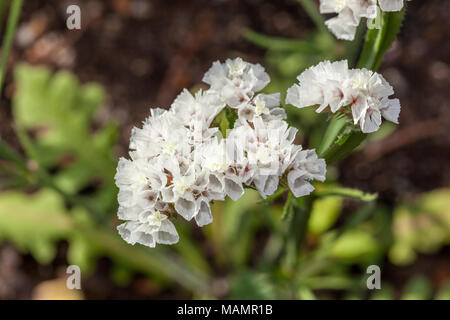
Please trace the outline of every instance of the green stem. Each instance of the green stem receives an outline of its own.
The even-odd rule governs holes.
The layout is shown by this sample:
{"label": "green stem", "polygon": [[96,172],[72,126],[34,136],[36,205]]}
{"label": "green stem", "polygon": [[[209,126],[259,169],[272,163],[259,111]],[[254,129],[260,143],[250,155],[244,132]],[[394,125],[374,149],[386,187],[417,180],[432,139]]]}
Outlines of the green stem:
{"label": "green stem", "polygon": [[367,31],[364,46],[358,62],[358,68],[365,68],[373,70],[377,70],[383,59],[385,53],[397,36],[397,35],[400,30],[404,16],[406,5],[401,12],[382,12],[381,21],[381,29],[370,29]]}
{"label": "green stem", "polygon": [[297,265],[300,248],[306,236],[307,232],[309,219],[310,217],[313,200],[311,196],[310,197],[292,198],[293,204],[293,211],[291,219],[287,220],[288,225],[285,243],[285,254],[283,263],[283,267],[289,271],[293,271]]}
{"label": "green stem", "polygon": [[10,8],[8,20],[6,30],[6,34],[2,46],[2,51],[0,65],[0,96],[1,96],[3,85],[4,78],[6,71],[7,62],[14,36],[21,10],[23,0],[13,0]]}
{"label": "green stem", "polygon": [[347,188],[339,187],[328,187],[323,190],[317,190],[314,194],[318,197],[320,197],[337,196],[358,199],[359,200],[370,202],[376,200],[378,196],[377,194],[364,193],[363,191],[356,189]]}
{"label": "green stem", "polygon": [[3,18],[4,18],[7,7],[8,0],[0,0],[0,33],[2,28],[3,22]]}

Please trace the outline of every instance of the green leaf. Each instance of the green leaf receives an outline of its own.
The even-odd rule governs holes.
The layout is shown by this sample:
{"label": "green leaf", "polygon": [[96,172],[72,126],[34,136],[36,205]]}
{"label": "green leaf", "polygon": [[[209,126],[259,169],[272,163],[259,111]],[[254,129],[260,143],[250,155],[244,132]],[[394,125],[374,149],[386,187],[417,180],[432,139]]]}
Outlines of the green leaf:
{"label": "green leaf", "polygon": [[436,295],[435,299],[438,300],[450,300],[450,280],[447,280],[441,287]]}
{"label": "green leaf", "polygon": [[392,263],[399,265],[408,265],[413,263],[418,253],[432,253],[436,252],[443,246],[450,244],[450,189],[444,188],[425,193],[412,203],[398,205],[395,209],[393,215],[393,223],[392,230],[394,238],[394,243],[390,249],[389,256]]}
{"label": "green leaf", "polygon": [[71,232],[72,226],[71,220],[64,214],[65,210],[63,200],[55,193],[48,190],[44,190],[28,196],[18,192],[6,192],[0,193],[0,240],[3,241],[7,240],[13,242],[21,251],[31,253],[38,262],[45,264],[51,262],[55,255],[57,241],[64,239]]}
{"label": "green leaf", "polygon": [[402,299],[405,300],[426,300],[431,299],[432,295],[432,289],[430,281],[426,278],[422,276],[416,276],[409,281],[403,290],[403,294]]}
{"label": "green leaf", "polygon": [[221,265],[231,264],[236,268],[244,266],[252,253],[252,247],[255,239],[254,234],[257,229],[264,221],[264,211],[256,203],[260,197],[257,191],[250,189],[246,189],[244,194],[238,201],[233,201],[228,198],[223,202],[215,202],[212,208],[214,215],[214,223],[202,228],[209,240],[214,245],[216,258]]}
{"label": "green leaf", "polygon": [[174,281],[190,291],[201,294],[208,294],[208,275],[196,268],[182,263],[164,248],[155,248],[150,250],[141,246],[131,246],[121,239],[117,232],[113,231],[106,227],[95,226],[88,215],[84,210],[77,208],[68,211],[60,195],[52,190],[43,189],[31,195],[10,191],[0,193],[0,242],[7,241],[12,242],[23,252],[32,254],[35,259],[42,264],[47,264],[55,258],[57,243],[61,240],[67,240],[69,244],[68,263],[79,265],[84,272],[92,271],[96,260],[101,256],[107,256],[121,265],[149,276],[155,280],[168,279]]}
{"label": "green leaf", "polygon": [[230,281],[230,299],[247,300],[262,300],[275,299],[276,295],[275,286],[271,279],[269,275],[264,273],[259,273],[252,271],[244,271],[233,276]]}
{"label": "green leaf", "polygon": [[302,300],[315,300],[317,299],[312,290],[305,286],[300,286],[300,287],[297,292],[297,296]]}
{"label": "green leaf", "polygon": [[406,9],[406,3],[403,9],[399,12],[388,12],[386,19],[387,19],[386,24],[385,32],[383,36],[383,40],[380,45],[373,69],[376,70],[378,69],[383,59],[385,53],[390,46],[396,38],[401,28],[405,13]]}
{"label": "green leaf", "polygon": [[235,123],[238,118],[238,115],[236,110],[229,107],[225,107],[225,114],[228,121],[228,129],[233,129]]}
{"label": "green leaf", "polygon": [[358,64],[358,68],[365,68],[373,70],[377,70],[383,59],[384,54],[395,39],[400,29],[404,15],[406,6],[399,12],[382,12],[381,21],[381,29],[369,29],[366,34],[365,42]]}
{"label": "green leaf", "polygon": [[[15,70],[15,79],[17,90],[13,100],[13,111],[18,130],[18,134],[22,144],[29,157],[36,161],[41,169],[55,171],[53,182],[67,194],[75,194],[93,184],[101,185],[99,195],[109,192],[109,201],[99,202],[105,198],[95,200],[103,212],[114,211],[116,203],[112,200],[117,192],[115,188],[111,188],[116,165],[111,152],[118,134],[117,125],[109,123],[92,133],[93,115],[103,101],[104,93],[101,87],[95,84],[88,84],[81,86],[73,75],[65,70],[53,74],[45,67],[33,67],[26,65],[20,65]],[[34,132],[33,137],[29,137],[30,132]]]}
{"label": "green leaf", "polygon": [[335,142],[344,129],[348,123],[348,119],[345,115],[341,115],[334,118],[330,121],[326,131],[320,144],[317,150],[318,157],[322,157]]}
{"label": "green leaf", "polygon": [[360,209],[354,213],[352,215],[339,230],[337,234],[337,238],[344,234],[348,231],[353,229],[368,219],[374,212],[376,207],[375,207],[374,203],[371,203],[364,206]]}
{"label": "green leaf", "polygon": [[351,230],[342,235],[333,245],[330,252],[331,256],[338,259],[348,262],[363,261],[379,253],[379,247],[377,241],[374,237],[363,230]]}
{"label": "green leaf", "polygon": [[390,285],[386,283],[382,283],[381,288],[381,289],[374,291],[374,292],[371,297],[371,300],[395,300],[395,292],[394,288]]}
{"label": "green leaf", "polygon": [[333,196],[322,199],[318,199],[313,202],[312,210],[311,215],[309,222],[309,229],[312,233],[317,234],[322,234],[334,225],[342,209],[342,199]]}
{"label": "green leaf", "polygon": [[325,158],[327,164],[331,164],[345,158],[352,153],[354,149],[358,147],[364,140],[367,136],[361,132],[354,132],[349,135],[345,136],[345,141],[341,144],[337,143],[326,153]]}

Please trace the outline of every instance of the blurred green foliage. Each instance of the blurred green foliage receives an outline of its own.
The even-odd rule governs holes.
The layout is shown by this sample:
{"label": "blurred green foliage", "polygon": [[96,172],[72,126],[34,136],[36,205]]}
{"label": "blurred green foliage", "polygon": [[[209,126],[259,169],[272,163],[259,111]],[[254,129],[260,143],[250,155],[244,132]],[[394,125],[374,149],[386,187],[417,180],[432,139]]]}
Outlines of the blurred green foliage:
{"label": "blurred green foliage", "polygon": [[[26,155],[26,159],[10,150],[0,139],[1,172],[10,176],[10,190],[0,193],[0,242],[11,242],[23,252],[32,254],[39,263],[48,264],[54,259],[58,243],[64,239],[69,245],[67,263],[79,265],[85,273],[93,271],[98,258],[105,255],[114,263],[110,275],[119,285],[128,285],[136,271],[151,278],[156,289],[177,285],[198,298],[223,297],[237,299],[310,299],[335,297],[334,292],[347,299],[429,299],[450,299],[450,283],[439,284],[437,291],[428,278],[414,277],[400,290],[383,280],[382,289],[369,293],[366,286],[366,267],[371,264],[384,265],[387,256],[393,264],[404,265],[413,263],[418,253],[427,254],[435,252],[450,242],[450,189],[436,190],[422,195],[412,202],[400,203],[391,209],[376,202],[377,196],[337,185],[337,169],[329,166],[327,184],[317,184],[313,197],[296,199],[284,188],[262,201],[257,192],[249,189],[238,201],[217,202],[213,205],[214,223],[199,230],[180,218],[176,223],[181,242],[171,247],[160,246],[154,249],[128,245],[115,233],[116,190],[113,179],[116,163],[113,150],[117,135],[117,127],[113,122],[96,120],[95,114],[103,103],[104,91],[96,84],[81,85],[73,74],[64,70],[53,74],[48,68],[19,65],[15,71],[16,92],[12,104],[17,133]],[[363,45],[364,25],[358,29],[356,40],[344,45],[333,38],[323,25],[323,19],[310,0],[300,0],[318,27],[300,40],[270,37],[248,30],[245,35],[249,41],[268,50],[265,59],[273,81],[266,91],[284,93],[304,69],[321,61],[345,58],[354,67],[362,47],[361,66],[375,68],[400,27],[401,16],[388,14],[383,18],[386,23],[382,29],[368,31]],[[326,115],[316,114],[312,108],[299,109],[286,105],[290,123],[301,130],[306,145],[318,148],[318,152],[330,161],[338,160],[361,144],[365,138],[348,130],[346,119],[334,118],[327,127]],[[386,123],[376,134],[370,135],[366,141],[379,140],[393,131],[395,127]],[[218,122],[223,133],[235,120],[225,110]],[[357,209],[348,210],[345,199],[350,199]],[[23,186],[34,186],[36,190],[31,193]]]}
{"label": "blurred green foliage", "polygon": [[93,118],[94,113],[101,105],[104,95],[103,89],[94,83],[80,86],[76,78],[70,73],[66,71],[60,71],[53,75],[49,70],[43,67],[32,67],[25,65],[19,65],[15,71],[15,81],[17,90],[13,100],[13,110],[16,124],[20,131],[23,145],[28,156],[36,162],[40,168],[54,171],[53,178],[56,185],[69,194],[74,194],[95,184],[101,186],[96,189],[95,197],[91,195],[87,200],[100,211],[104,213],[112,211],[116,205],[115,197],[116,191],[112,178],[115,171],[115,161],[112,155],[112,148],[115,143],[117,135],[117,125],[110,122],[94,131]]}
{"label": "blurred green foliage", "polygon": [[389,257],[392,262],[399,265],[407,265],[412,263],[416,259],[417,253],[426,253],[430,254],[438,251],[442,246],[450,244],[450,189],[439,189],[423,195],[410,204],[398,206],[394,211],[393,231],[394,235],[394,243],[389,252]]}

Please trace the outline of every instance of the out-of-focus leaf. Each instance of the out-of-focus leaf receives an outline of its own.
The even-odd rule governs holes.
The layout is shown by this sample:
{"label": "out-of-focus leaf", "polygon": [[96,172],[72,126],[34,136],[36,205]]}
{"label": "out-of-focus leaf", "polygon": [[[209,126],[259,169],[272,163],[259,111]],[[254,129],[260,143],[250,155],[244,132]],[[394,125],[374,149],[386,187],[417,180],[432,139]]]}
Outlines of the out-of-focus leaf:
{"label": "out-of-focus leaf", "polygon": [[450,189],[441,189],[424,194],[411,204],[405,205],[400,205],[394,210],[392,231],[394,236],[394,243],[389,252],[389,257],[392,262],[399,265],[408,265],[414,261],[418,252],[423,253],[431,253],[435,252],[445,245],[450,243]]}
{"label": "out-of-focus leaf", "polygon": [[301,40],[294,40],[283,38],[266,36],[258,33],[249,29],[248,28],[244,34],[244,36],[246,39],[254,44],[264,48],[273,50],[278,51],[288,51],[313,54],[311,53],[317,53],[317,49],[312,42]]}
{"label": "out-of-focus leaf", "polygon": [[24,252],[30,252],[36,260],[43,264],[49,263],[54,257],[56,253],[56,245],[57,241],[64,239],[72,228],[72,224],[65,214],[64,204],[60,197],[53,192],[46,190],[27,196],[18,192],[6,192],[0,193],[0,240],[7,240],[12,242],[20,249]]}
{"label": "out-of-focus leaf", "polygon": [[312,0],[298,0],[311,19],[315,24],[318,29],[324,34],[331,37],[331,36],[325,25],[325,20],[323,16],[319,11],[317,7]]}
{"label": "out-of-focus leaf", "polygon": [[328,197],[323,199],[318,199],[313,202],[312,210],[311,215],[309,222],[309,229],[312,233],[317,234],[321,234],[331,228],[338,218],[342,208],[342,200],[338,197]]}
{"label": "out-of-focus leaf", "polygon": [[402,299],[405,300],[426,300],[431,299],[432,295],[432,289],[430,281],[426,277],[418,276],[411,279],[407,284],[403,290],[403,294]]}
{"label": "out-of-focus leaf", "polygon": [[0,241],[9,241],[16,245],[21,251],[31,253],[38,262],[45,264],[51,262],[55,255],[58,241],[67,240],[69,244],[68,260],[70,264],[79,265],[83,272],[88,272],[93,269],[93,263],[102,255],[106,255],[123,266],[150,276],[155,280],[170,279],[180,284],[185,288],[193,292],[207,294],[207,275],[197,268],[181,263],[163,248],[145,249],[140,246],[132,246],[123,241],[117,233],[103,227],[95,226],[85,211],[76,207],[69,212],[59,194],[52,190],[43,189],[31,196],[20,192],[9,191],[0,193]]}
{"label": "out-of-focus leaf", "polygon": [[190,231],[189,224],[182,221],[177,222],[177,230],[181,239],[184,241],[180,241],[176,244],[173,247],[183,259],[185,263],[188,263],[197,268],[208,274],[211,272],[209,265],[203,252],[196,242],[192,238]]}
{"label": "out-of-focus leaf", "polygon": [[249,300],[261,300],[276,299],[276,292],[274,284],[270,278],[268,274],[263,273],[259,273],[252,271],[245,271],[233,276],[230,281],[230,299]]}
{"label": "out-of-focus leaf", "polygon": [[111,276],[115,283],[119,285],[120,286],[125,287],[129,285],[133,279],[133,275],[134,275],[132,271],[124,266],[117,263],[113,265],[111,272]]}
{"label": "out-of-focus leaf", "polygon": [[333,245],[330,251],[330,255],[335,258],[348,262],[366,261],[366,260],[378,255],[380,249],[376,239],[372,235],[362,230],[357,229],[349,231],[341,236]]}
{"label": "out-of-focus leaf", "polygon": [[309,277],[302,279],[302,283],[303,283],[313,290],[347,290],[356,289],[361,287],[361,283],[360,279],[347,275],[331,275],[329,276],[321,276]]}
{"label": "out-of-focus leaf", "polygon": [[390,285],[386,283],[382,283],[381,285],[381,289],[377,290],[375,290],[371,297],[372,300],[394,300],[395,298],[395,292],[394,288]]}
{"label": "out-of-focus leaf", "polygon": [[336,196],[343,197],[352,198],[368,202],[376,200],[378,196],[377,194],[366,193],[360,190],[356,189],[342,187],[336,186],[320,185],[315,193],[316,197],[321,197]]}
{"label": "out-of-focus leaf", "polygon": [[367,143],[379,141],[387,137],[393,133],[397,128],[397,125],[393,123],[386,121],[381,124],[381,125],[379,130],[375,132],[370,134],[367,139]]}
{"label": "out-of-focus leaf", "polygon": [[227,198],[225,202],[217,202],[213,205],[212,210],[215,222],[203,228],[202,230],[214,244],[217,258],[223,264],[231,263],[236,267],[243,266],[249,257],[254,239],[254,233],[258,225],[262,223],[264,216],[264,210],[254,210],[261,207],[256,204],[260,196],[255,190],[250,189],[246,189],[244,194],[237,202]]}
{"label": "out-of-focus leaf", "polygon": [[[20,65],[15,70],[15,81],[17,88],[13,101],[13,112],[24,148],[30,158],[36,161],[41,168],[55,170],[54,181],[65,193],[74,194],[94,184],[104,186],[110,195],[101,199],[101,206],[104,212],[113,211],[116,204],[113,177],[116,165],[111,152],[117,136],[117,125],[109,123],[92,133],[93,115],[100,105],[104,96],[103,90],[98,85],[90,84],[80,86],[76,78],[70,73],[66,71],[61,71],[52,75],[50,71],[43,67],[33,67],[26,65]],[[25,139],[31,133],[32,139]]]}
{"label": "out-of-focus leaf", "polygon": [[450,280],[448,280],[439,290],[435,298],[437,300],[450,300]]}
{"label": "out-of-focus leaf", "polygon": [[353,213],[351,217],[347,220],[343,227],[340,228],[337,234],[338,237],[343,234],[344,234],[348,231],[351,230],[365,221],[374,213],[375,209],[375,204],[371,203],[364,206],[360,209]]}
{"label": "out-of-focus leaf", "polygon": [[313,291],[308,288],[304,286],[300,286],[300,287],[297,291],[297,296],[302,300],[316,300],[316,296],[314,295]]}

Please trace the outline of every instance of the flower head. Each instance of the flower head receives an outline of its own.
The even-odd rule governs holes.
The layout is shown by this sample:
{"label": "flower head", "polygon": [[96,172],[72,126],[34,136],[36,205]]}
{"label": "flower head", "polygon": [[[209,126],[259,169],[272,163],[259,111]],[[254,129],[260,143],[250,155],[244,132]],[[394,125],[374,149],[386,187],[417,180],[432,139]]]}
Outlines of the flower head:
{"label": "flower head", "polygon": [[[120,158],[115,179],[119,190],[118,199],[119,203],[118,218],[127,221],[118,227],[120,235],[131,244],[139,243],[152,247],[157,243],[170,244],[178,242],[178,235],[170,219],[176,214],[187,220],[195,220],[199,227],[213,222],[210,202],[224,200],[227,195],[233,200],[240,199],[246,186],[256,188],[264,198],[278,190],[279,181],[292,180],[292,172],[298,172],[301,176],[295,178],[290,186],[295,195],[305,195],[314,190],[312,186],[299,192],[299,180],[308,185],[310,180],[323,180],[325,176],[324,160],[317,159],[314,150],[307,150],[308,160],[299,157],[301,146],[294,144],[297,129],[291,128],[283,119],[287,116],[280,106],[280,93],[264,94],[258,92],[266,86],[270,80],[263,67],[236,58],[223,63],[215,62],[203,78],[211,87],[207,90],[198,92],[194,95],[185,89],[176,97],[169,110],[152,109],[150,117],[144,121],[142,128],[133,128],[130,143],[130,159]],[[238,118],[225,138],[214,124],[214,120],[227,104],[237,114]]]}
{"label": "flower head", "polygon": [[328,19],[325,23],[330,30],[338,39],[347,40],[354,40],[356,30],[362,18],[373,19],[377,17],[378,11],[377,2],[381,11],[399,11],[403,8],[404,0],[324,0],[320,0],[320,13],[325,14],[336,13],[338,16]]}
{"label": "flower head", "polygon": [[388,97],[394,94],[394,90],[384,78],[378,73],[365,69],[348,69],[347,61],[332,62],[326,61],[304,71],[298,78],[300,84],[294,84],[287,92],[286,102],[300,108],[318,105],[317,112],[323,112],[328,106],[333,114],[339,111],[352,114],[354,124],[360,124],[361,131],[365,133],[373,132],[378,130],[382,121],[382,117],[397,124],[400,111],[400,104],[398,99],[391,99]]}

